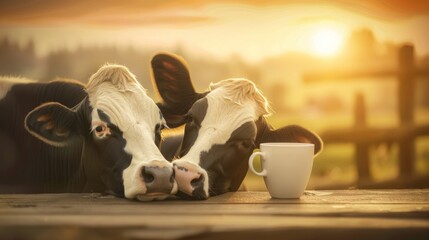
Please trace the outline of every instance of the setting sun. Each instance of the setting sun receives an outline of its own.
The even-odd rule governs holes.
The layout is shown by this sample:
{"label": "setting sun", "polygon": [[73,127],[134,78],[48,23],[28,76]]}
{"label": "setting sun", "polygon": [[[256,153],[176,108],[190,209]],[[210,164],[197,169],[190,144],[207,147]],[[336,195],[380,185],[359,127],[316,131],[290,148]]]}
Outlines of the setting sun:
{"label": "setting sun", "polygon": [[340,49],[343,43],[343,36],[341,36],[340,32],[335,29],[331,28],[321,28],[317,30],[316,30],[312,36],[311,37],[312,49],[315,54],[320,56],[327,57],[335,55]]}

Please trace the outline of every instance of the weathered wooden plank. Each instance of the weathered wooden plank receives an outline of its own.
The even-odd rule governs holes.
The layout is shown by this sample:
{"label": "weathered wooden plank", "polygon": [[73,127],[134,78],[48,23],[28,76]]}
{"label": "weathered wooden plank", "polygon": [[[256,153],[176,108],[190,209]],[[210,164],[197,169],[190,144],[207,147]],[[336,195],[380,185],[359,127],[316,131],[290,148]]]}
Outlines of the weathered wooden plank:
{"label": "weathered wooden plank", "polygon": [[426,239],[429,235],[429,190],[425,190],[353,190],[331,191],[309,191],[300,199],[289,200],[285,199],[271,199],[267,192],[236,192],[213,197],[206,201],[193,201],[173,200],[154,202],[138,202],[95,194],[47,194],[25,195],[0,195],[0,239],[33,239],[35,235],[39,239],[65,239],[88,238],[95,239],[249,239],[254,239],[262,233],[270,239],[285,239],[286,235],[293,239],[305,239],[304,236],[321,239],[330,239],[337,237],[352,239],[365,233],[365,237],[371,239],[385,239],[386,233],[396,232],[392,237],[413,235],[413,239]]}
{"label": "weathered wooden plank", "polygon": [[[414,236],[416,232],[428,236],[429,222],[426,220],[404,219],[367,218],[345,217],[327,218],[323,217],[295,217],[273,216],[258,216],[246,217],[234,215],[216,216],[185,216],[175,217],[163,215],[158,216],[148,215],[150,216],[122,215],[113,217],[108,215],[91,215],[83,217],[79,215],[34,215],[30,216],[7,216],[9,221],[0,223],[3,228],[10,227],[17,227],[17,231],[23,231],[28,226],[49,227],[76,226],[82,228],[97,228],[101,231],[112,228],[123,229],[125,235],[128,228],[140,229],[145,231],[140,233],[145,240],[148,236],[142,233],[150,232],[151,239],[176,239],[179,237],[174,234],[180,234],[180,238],[193,236],[197,234],[202,238],[213,233],[230,233],[237,232],[241,233],[244,239],[253,236],[247,232],[266,232],[268,236],[270,232],[274,231],[286,233],[295,230],[300,230],[301,236],[310,234],[312,229],[320,229],[335,231],[352,231],[356,232],[363,231],[378,231],[378,236],[383,236],[387,231],[396,230],[406,231]],[[343,237],[352,237],[343,233]]]}
{"label": "weathered wooden plank", "polygon": [[415,137],[429,135],[429,125],[410,125],[393,128],[375,128],[367,127],[361,128],[357,127],[340,129],[332,130],[328,130],[322,133],[321,136],[326,143],[370,143],[391,142],[398,141],[404,138]]}
{"label": "weathered wooden plank", "polygon": [[167,204],[189,204],[193,205],[204,204],[216,204],[220,203],[243,204],[252,203],[256,204],[261,203],[268,203],[273,204],[280,203],[293,204],[298,203],[302,204],[339,203],[429,203],[429,189],[391,189],[387,190],[342,190],[306,191],[300,199],[277,199],[271,198],[267,191],[248,191],[230,192],[219,196],[215,196],[203,201],[188,201],[173,199],[164,201],[142,202],[133,201],[114,197],[109,195],[103,195],[98,193],[88,194],[72,194],[68,193],[62,194],[0,194],[0,204],[13,201],[18,203],[43,202],[55,203],[53,202],[73,203],[82,202],[86,204],[91,203],[106,203],[123,205],[124,204]]}
{"label": "weathered wooden plank", "polygon": [[[372,177],[371,178],[370,163],[370,157],[369,150],[371,146],[369,142],[360,142],[355,144],[355,152],[354,154],[356,166],[358,174],[358,182],[367,181],[371,181]],[[364,97],[362,93],[358,93],[355,97],[354,114],[354,127],[357,128],[362,129],[367,127],[366,110]]]}
{"label": "weathered wooden plank", "polygon": [[113,207],[110,205],[66,205],[61,204],[57,205],[37,205],[15,208],[17,207],[0,208],[0,220],[3,216],[10,215],[28,215],[51,214],[98,215],[108,214],[111,215],[119,215],[123,214],[134,215],[178,215],[182,216],[189,215],[222,215],[226,214],[247,215],[268,215],[301,216],[347,216],[351,214],[361,217],[399,217],[422,218],[429,217],[429,204],[351,204],[308,204],[304,206],[292,204],[277,204],[274,206],[270,204],[220,204],[215,206],[211,205],[178,205],[174,204],[170,205],[147,205],[143,204],[138,206],[126,205]]}
{"label": "weathered wooden plank", "polygon": [[[227,214],[244,215],[311,216],[322,216],[331,217],[335,216],[376,217],[429,218],[429,199],[428,194],[421,190],[402,191],[390,191],[386,192],[380,191],[345,191],[355,193],[350,196],[353,200],[346,200],[344,191],[322,192],[309,192],[299,200],[291,200],[271,199],[266,192],[244,192],[230,193],[204,201],[191,202],[187,201],[167,201],[143,203],[106,196],[102,196],[79,194],[44,194],[33,197],[26,195],[16,195],[12,197],[0,197],[0,220],[7,215],[73,214],[78,215],[119,215],[123,214],[134,215],[167,215],[171,216],[202,215],[222,215]],[[388,196],[389,201],[381,201]],[[382,199],[378,197],[373,195],[383,195]],[[310,198],[318,196],[319,200]],[[334,195],[341,195],[334,198],[330,200]],[[403,193],[398,196],[397,192]]]}
{"label": "weathered wooden plank", "polygon": [[277,199],[271,198],[267,192],[242,192],[228,193],[221,196],[210,198],[207,202],[200,202],[204,204],[230,203],[234,204],[253,203],[285,204],[317,204],[340,203],[354,203],[352,204],[361,203],[375,204],[390,203],[429,203],[429,189],[425,190],[344,190],[322,191],[306,191],[300,199]]}
{"label": "weathered wooden plank", "polygon": [[340,81],[349,80],[359,80],[367,78],[371,78],[386,79],[386,77],[394,77],[399,74],[397,70],[387,69],[378,70],[366,69],[368,70],[354,71],[341,71],[337,70],[333,71],[325,71],[309,72],[303,75],[303,79],[304,83],[309,83],[307,84],[322,82]]}
{"label": "weathered wooden plank", "polygon": [[186,229],[171,229],[167,228],[153,229],[134,227],[126,227],[128,228],[116,227],[105,228],[93,227],[59,226],[52,227],[46,226],[37,226],[33,227],[28,227],[25,232],[19,227],[0,228],[0,239],[18,239],[22,240],[31,239],[50,239],[55,240],[60,239],[64,240],[75,239],[110,240],[127,239],[174,239],[223,240],[238,240],[242,239],[249,240],[258,240],[262,239],[277,240],[285,240],[290,239],[301,240],[316,239],[320,240],[329,239],[346,239],[351,240],[372,239],[376,240],[385,239],[400,239],[427,240],[428,236],[428,230],[424,229],[403,229],[405,228],[383,230],[377,229],[363,229],[355,228],[351,229],[319,228],[315,227],[307,229],[290,229],[276,228],[267,230],[259,229],[249,229],[245,231],[211,231],[204,229],[197,231]]}
{"label": "weathered wooden plank", "polygon": [[132,226],[162,228],[203,228],[220,229],[224,230],[229,229],[250,229],[254,228],[265,229],[280,227],[296,228],[301,227],[310,227],[314,226],[332,228],[365,228],[369,229],[380,228],[429,228],[429,221],[426,219],[388,218],[376,217],[372,218],[368,217],[318,217],[296,216],[260,215],[244,216],[234,214],[210,216],[204,215],[188,215],[184,216],[168,215],[131,215],[125,214],[109,217],[109,213],[97,215],[86,215],[86,216],[70,214],[51,214],[29,215],[4,215],[0,220],[1,226],[57,226],[65,225],[88,226],[98,227],[121,226]]}
{"label": "weathered wooden plank", "polygon": [[[303,81],[308,84],[324,82],[347,81],[353,81],[365,79],[375,79],[384,80],[393,79],[389,77],[396,77],[400,75],[402,71],[395,69],[383,69],[379,70],[375,69],[366,69],[355,71],[357,70],[346,71],[348,70],[342,71],[337,69],[334,71],[331,70],[325,71],[309,72],[303,75]],[[429,68],[425,67],[414,69],[414,76],[422,78],[418,79],[426,81],[428,80],[427,76],[429,76]]]}

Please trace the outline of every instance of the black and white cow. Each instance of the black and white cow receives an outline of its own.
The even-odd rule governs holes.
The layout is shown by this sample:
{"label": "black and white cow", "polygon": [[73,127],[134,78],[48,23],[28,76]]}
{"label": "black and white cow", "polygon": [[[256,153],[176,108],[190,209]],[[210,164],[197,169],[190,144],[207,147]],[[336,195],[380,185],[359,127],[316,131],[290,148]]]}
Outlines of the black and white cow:
{"label": "black and white cow", "polygon": [[177,154],[177,158],[173,161],[175,176],[179,189],[178,195],[185,198],[196,199],[205,199],[210,196],[237,190],[245,177],[248,167],[248,159],[254,149],[264,142],[307,142],[315,144],[315,155],[322,149],[322,141],[316,134],[300,126],[287,126],[274,130],[264,117],[269,114],[269,105],[266,99],[252,81],[244,79],[229,79],[210,85],[210,91],[203,93],[197,93],[193,88],[186,63],[179,57],[169,54],[159,54],[153,58],[152,63],[153,77],[159,93],[164,102],[159,106],[170,128],[185,124],[183,141]]}
{"label": "black and white cow", "polygon": [[86,86],[70,81],[55,81],[48,83],[42,83],[6,78],[0,79],[0,193],[73,192],[105,192],[126,198],[143,200],[163,199],[177,192],[177,186],[174,177],[172,164],[163,157],[158,148],[160,140],[160,130],[166,124],[159,109],[152,99],[147,96],[146,91],[126,67],[118,65],[105,65],[92,75]]}

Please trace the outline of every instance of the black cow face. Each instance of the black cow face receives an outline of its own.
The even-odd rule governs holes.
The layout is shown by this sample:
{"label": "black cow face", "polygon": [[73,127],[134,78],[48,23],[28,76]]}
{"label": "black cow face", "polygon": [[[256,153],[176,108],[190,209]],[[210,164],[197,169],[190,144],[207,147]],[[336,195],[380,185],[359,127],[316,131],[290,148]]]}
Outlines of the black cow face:
{"label": "black cow face", "polygon": [[66,146],[78,138],[84,138],[84,149],[81,157],[83,172],[86,178],[84,191],[105,191],[118,196],[124,196],[131,199],[136,198],[140,200],[164,199],[170,194],[176,193],[177,185],[174,180],[172,165],[161,154],[156,144],[159,140],[159,133],[165,122],[158,107],[146,94],[144,90],[131,73],[125,67],[114,65],[106,65],[92,76],[86,88],[88,95],[80,104],[70,109],[58,103],[47,103],[38,107],[28,114],[25,121],[27,130],[35,136],[49,144],[60,147]]}
{"label": "black cow face", "polygon": [[[169,125],[174,126],[185,124],[184,136],[181,148],[177,159],[173,161],[176,180],[179,186],[179,195],[186,198],[197,199],[205,199],[209,196],[221,194],[230,191],[236,191],[239,187],[246,174],[248,167],[248,158],[256,147],[263,142],[307,142],[315,144],[315,154],[322,149],[322,142],[317,135],[299,126],[288,126],[275,130],[266,122],[264,115],[268,113],[268,104],[265,98],[252,82],[244,79],[228,79],[212,85],[210,91],[202,94],[195,93],[185,63],[177,57],[166,54],[161,54],[154,57],[152,64],[154,77],[160,94],[164,101],[160,108],[165,116]],[[186,85],[188,90],[183,91]]]}

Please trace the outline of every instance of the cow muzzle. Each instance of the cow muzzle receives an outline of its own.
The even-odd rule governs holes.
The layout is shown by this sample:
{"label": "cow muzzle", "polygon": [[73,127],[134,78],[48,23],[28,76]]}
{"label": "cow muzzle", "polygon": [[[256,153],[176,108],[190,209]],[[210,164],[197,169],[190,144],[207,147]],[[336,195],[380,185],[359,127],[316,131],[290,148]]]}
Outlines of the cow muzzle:
{"label": "cow muzzle", "polygon": [[160,193],[161,194],[170,194],[174,186],[175,179],[174,178],[174,173],[172,168],[163,166],[164,167],[154,166],[144,166],[141,171],[141,175],[147,190],[146,193],[147,195]]}
{"label": "cow muzzle", "polygon": [[202,169],[198,166],[194,164],[186,162],[178,162],[173,164],[174,172],[176,181],[178,185],[178,189],[179,191],[177,195],[182,198],[186,199],[195,200],[203,200],[208,198],[208,184],[207,173]]}
{"label": "cow muzzle", "polygon": [[141,165],[137,173],[138,174],[134,177],[135,181],[131,180],[129,190],[126,195],[127,198],[136,198],[141,201],[161,200],[165,199],[169,196],[176,194],[178,188],[177,184],[175,180],[174,172],[171,164],[166,161],[158,161],[154,160],[142,166]]}

